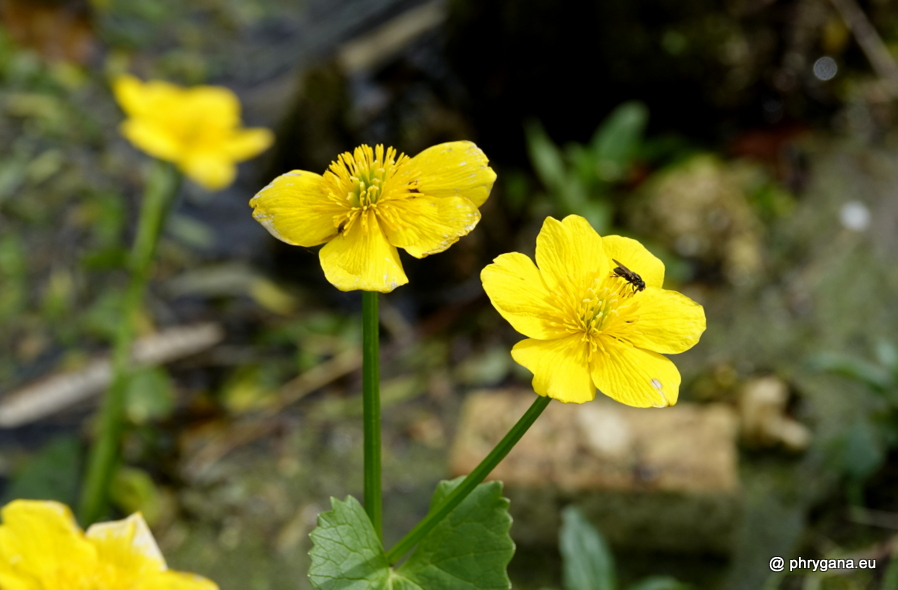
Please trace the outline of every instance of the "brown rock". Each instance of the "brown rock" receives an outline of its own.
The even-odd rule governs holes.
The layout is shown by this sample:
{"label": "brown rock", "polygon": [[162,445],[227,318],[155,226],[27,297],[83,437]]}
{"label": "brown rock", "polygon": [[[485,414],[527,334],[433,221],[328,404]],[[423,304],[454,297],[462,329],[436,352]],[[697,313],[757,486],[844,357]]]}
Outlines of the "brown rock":
{"label": "brown rock", "polygon": [[791,451],[798,452],[806,450],[810,442],[811,434],[807,427],[788,416],[786,412],[789,396],[789,389],[787,384],[778,378],[770,376],[750,380],[741,387],[739,397],[739,409],[742,441],[747,445],[754,447],[770,447],[781,446]]}
{"label": "brown rock", "polygon": [[[562,505],[573,501],[582,507],[612,543],[649,550],[729,552],[738,510],[737,418],[729,406],[680,404],[666,409],[633,409],[600,396],[596,401],[581,405],[553,402],[489,478],[503,481],[512,503],[515,539],[521,543],[545,543],[557,540],[558,512]],[[450,461],[453,476],[469,473],[523,414],[535,397],[531,390],[472,393],[465,402]]]}

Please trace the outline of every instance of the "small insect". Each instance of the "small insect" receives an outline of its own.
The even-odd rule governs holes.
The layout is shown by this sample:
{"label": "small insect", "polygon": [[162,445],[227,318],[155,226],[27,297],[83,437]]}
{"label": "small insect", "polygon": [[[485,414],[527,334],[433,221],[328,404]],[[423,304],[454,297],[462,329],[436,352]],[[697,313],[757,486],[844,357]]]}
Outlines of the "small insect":
{"label": "small insect", "polygon": [[612,258],[612,262],[619,265],[612,270],[615,275],[624,279],[633,287],[633,293],[645,290],[645,283],[639,274],[636,273],[629,269],[620,262]]}

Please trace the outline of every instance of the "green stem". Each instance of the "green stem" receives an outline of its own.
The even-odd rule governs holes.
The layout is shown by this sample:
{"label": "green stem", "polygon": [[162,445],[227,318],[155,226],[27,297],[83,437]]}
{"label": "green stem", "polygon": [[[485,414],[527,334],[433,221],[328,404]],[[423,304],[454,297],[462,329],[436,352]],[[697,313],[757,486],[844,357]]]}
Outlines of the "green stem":
{"label": "green stem", "polygon": [[95,522],[105,514],[108,504],[110,487],[119,457],[119,449],[124,427],[127,385],[130,373],[131,353],[134,337],[134,319],[143,299],[150,272],[158,238],[170,204],[178,189],[180,177],[170,164],[156,161],[150,173],[141,208],[136,237],[129,258],[130,279],[122,303],[121,316],[114,339],[112,357],[113,381],[103,400],[99,418],[99,434],[89,454],[86,474],[80,500],[79,515],[81,522],[85,526]]}
{"label": "green stem", "polygon": [[490,453],[461,483],[440,505],[430,511],[425,518],[421,521],[386,554],[389,564],[394,564],[425,536],[470,494],[506,456],[548,405],[552,398],[539,396],[527,411]]}
{"label": "green stem", "polygon": [[381,427],[379,383],[379,320],[377,292],[362,292],[363,308],[363,411],[364,433],[364,506],[378,537],[382,540],[382,500],[381,477]]}

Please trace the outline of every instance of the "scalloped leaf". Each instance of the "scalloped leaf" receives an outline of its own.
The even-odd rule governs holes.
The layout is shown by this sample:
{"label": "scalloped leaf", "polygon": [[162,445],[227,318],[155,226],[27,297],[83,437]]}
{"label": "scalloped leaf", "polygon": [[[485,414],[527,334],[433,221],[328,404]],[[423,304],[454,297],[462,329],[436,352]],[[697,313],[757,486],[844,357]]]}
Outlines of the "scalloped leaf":
{"label": "scalloped leaf", "polygon": [[[480,485],[418,544],[409,559],[394,571],[389,567],[383,548],[361,504],[351,496],[342,502],[332,497],[332,510],[319,515],[318,526],[310,535],[314,545],[310,553],[312,561],[309,577],[315,590],[504,590],[512,588],[506,570],[514,551],[514,544],[509,535],[511,519],[508,513],[508,500],[501,496],[502,486],[501,482],[488,482]],[[437,506],[463,479],[440,482],[431,503],[432,507]]]}

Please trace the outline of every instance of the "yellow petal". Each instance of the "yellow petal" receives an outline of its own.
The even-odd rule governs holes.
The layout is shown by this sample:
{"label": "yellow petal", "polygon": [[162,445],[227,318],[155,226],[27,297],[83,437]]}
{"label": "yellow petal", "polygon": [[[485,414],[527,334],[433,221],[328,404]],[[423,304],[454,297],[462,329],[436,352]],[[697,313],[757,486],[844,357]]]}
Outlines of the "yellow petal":
{"label": "yellow petal", "polygon": [[241,161],[253,158],[270,147],[274,140],[274,135],[270,130],[263,128],[252,128],[248,129],[244,129],[233,132],[220,148],[231,158],[236,161]]}
{"label": "yellow petal", "polygon": [[183,88],[167,82],[158,80],[149,81],[145,83],[130,75],[125,75],[117,78],[112,87],[117,101],[128,116],[133,117],[164,117],[169,114],[166,109],[179,109],[185,102],[185,92]]}
{"label": "yellow petal", "polygon": [[151,120],[143,119],[128,119],[120,125],[120,133],[136,147],[150,155],[169,162],[176,162],[183,153],[183,146],[180,140],[165,126]]}
{"label": "yellow petal", "polygon": [[546,287],[539,271],[529,257],[519,253],[508,253],[498,257],[480,273],[483,286],[493,305],[506,320],[519,332],[531,338],[546,340],[560,338],[568,333],[560,327],[560,313],[552,303],[553,295]]}
{"label": "yellow petal", "polygon": [[177,105],[184,102],[184,89],[176,85],[164,81],[156,80],[144,83],[137,78],[126,74],[116,78],[113,83],[113,92],[117,101],[125,113],[131,117],[156,116],[165,116],[165,112],[160,112],[160,107]]}
{"label": "yellow petal", "polygon": [[97,550],[98,559],[102,562],[136,578],[158,572],[165,571],[166,563],[144,519],[138,512],[125,519],[95,524],[88,528],[85,536]]}
{"label": "yellow petal", "polygon": [[182,90],[181,104],[178,108],[192,119],[208,125],[226,129],[240,126],[240,102],[236,95],[228,88],[217,86],[198,86]]}
{"label": "yellow petal", "polygon": [[125,75],[117,76],[112,85],[114,95],[119,105],[125,113],[132,116],[145,110],[143,107],[144,102],[143,83],[137,78],[131,75]]}
{"label": "yellow petal", "polygon": [[377,205],[377,215],[381,222],[388,240],[393,245],[404,249],[417,258],[444,251],[473,229],[481,218],[478,208],[470,201],[460,197],[434,198],[425,196],[395,200],[390,200]]}
{"label": "yellow petal", "polygon": [[608,337],[603,337],[602,342],[606,353],[595,355],[591,364],[592,379],[595,386],[607,396],[627,405],[637,407],[662,407],[676,403],[681,379],[678,370],[669,359],[659,354],[630,346]]}
{"label": "yellow petal", "polygon": [[210,190],[218,190],[231,184],[236,173],[235,162],[253,157],[271,145],[273,137],[270,131],[261,128],[244,130],[240,126],[240,102],[233,92],[223,87],[203,86],[187,89],[162,81],[141,82],[132,76],[121,76],[114,81],[113,88],[116,97],[128,117],[121,127],[122,134],[136,146],[151,155],[177,164],[186,175]]}
{"label": "yellow petal", "polygon": [[218,590],[218,586],[213,582],[205,578],[192,574],[173,571],[167,571],[160,574],[149,576],[141,580],[134,586],[134,590]]}
{"label": "yellow petal", "polygon": [[416,183],[419,192],[430,197],[463,197],[472,202],[477,209],[486,201],[496,178],[495,172],[487,165],[488,160],[483,152],[474,144],[468,140],[441,144],[428,148],[409,160],[393,178],[393,182],[384,189],[384,194],[390,194],[392,187]]}
{"label": "yellow petal", "polygon": [[610,261],[604,252],[603,240],[583,217],[570,214],[562,222],[550,217],[545,220],[536,242],[536,263],[549,290],[553,292],[574,290],[579,292],[582,287],[591,285],[594,279],[598,277],[605,278],[610,272]]}
{"label": "yellow petal", "polygon": [[514,346],[511,353],[514,360],[534,373],[532,384],[535,392],[540,395],[550,397],[563,402],[583,403],[594,399],[596,392],[590,374],[590,369],[587,360],[587,350],[581,335],[577,334],[568,337],[551,340],[541,340],[529,339],[521,341]]}
{"label": "yellow petal", "polygon": [[209,191],[217,191],[226,188],[232,184],[236,176],[236,165],[230,160],[222,157],[218,154],[208,153],[192,153],[176,163],[186,176]]}
{"label": "yellow petal", "polygon": [[646,249],[641,243],[633,239],[620,236],[604,236],[602,240],[606,255],[610,258],[619,261],[626,267],[641,276],[647,287],[661,288],[663,284],[665,271],[663,263]]}
{"label": "yellow petal", "polygon": [[637,295],[639,304],[637,321],[633,323],[634,330],[628,331],[626,337],[631,343],[640,348],[664,354],[677,354],[692,348],[699,340],[706,327],[705,313],[702,306],[676,291],[648,288]]}
{"label": "yellow petal", "polygon": [[322,267],[329,282],[342,291],[362,290],[389,293],[399,286],[406,284],[408,280],[402,268],[396,248],[388,242],[381,229],[376,216],[372,209],[359,214],[347,230],[333,239],[321,249],[319,256]]}
{"label": "yellow petal", "polygon": [[15,500],[6,505],[2,510],[3,523],[0,527],[0,588],[12,590],[20,588],[32,590],[47,588],[56,578],[57,571],[61,568],[91,572],[96,566],[97,558],[95,549],[84,537],[67,506],[56,502],[47,501]]}
{"label": "yellow petal", "polygon": [[318,245],[328,241],[337,235],[337,228],[334,223],[334,217],[348,212],[349,206],[342,207],[329,199],[322,191],[322,176],[311,172],[295,170],[279,176],[250,200],[250,205],[254,208],[253,217],[260,223],[276,238],[289,244],[306,247]]}

